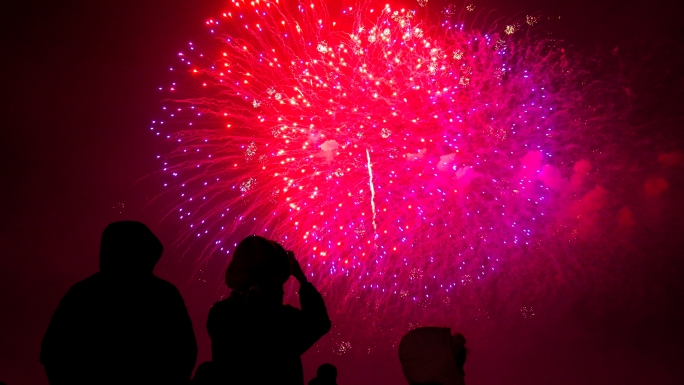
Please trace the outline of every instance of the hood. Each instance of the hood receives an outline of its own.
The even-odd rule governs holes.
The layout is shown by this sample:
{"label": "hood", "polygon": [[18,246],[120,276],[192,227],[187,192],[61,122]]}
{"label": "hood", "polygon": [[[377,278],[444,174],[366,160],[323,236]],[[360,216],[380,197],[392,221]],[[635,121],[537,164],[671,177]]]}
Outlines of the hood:
{"label": "hood", "polygon": [[100,250],[100,271],[105,274],[120,275],[143,275],[152,274],[154,267],[161,257],[163,250],[162,244],[147,226],[140,222],[128,221],[110,223],[103,231]]}

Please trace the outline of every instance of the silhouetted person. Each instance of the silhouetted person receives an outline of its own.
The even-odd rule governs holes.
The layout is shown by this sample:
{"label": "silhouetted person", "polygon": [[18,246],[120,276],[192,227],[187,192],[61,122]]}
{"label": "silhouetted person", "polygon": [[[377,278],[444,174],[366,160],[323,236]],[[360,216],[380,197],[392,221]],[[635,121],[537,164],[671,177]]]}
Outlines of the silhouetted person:
{"label": "silhouetted person", "polygon": [[399,356],[403,372],[410,385],[464,385],[464,366],[466,358],[465,338],[461,333],[452,334],[449,328],[435,327],[421,327],[408,332],[401,340],[399,347]]}
{"label": "silhouetted person", "polygon": [[153,268],[162,255],[163,247],[157,238],[144,224],[137,222],[115,222],[107,226],[102,235],[100,254],[100,271],[71,287],[55,311],[43,340],[40,361],[44,364],[50,385],[70,384],[187,384],[196,361],[197,347],[190,319],[181,295],[173,285],[153,275]]}
{"label": "silhouetted person", "polygon": [[[293,253],[285,250],[277,243],[258,236],[249,236],[239,243],[226,272],[226,285],[233,290],[228,298],[215,304],[210,311],[207,323],[208,332],[212,342],[212,358],[221,384],[280,385],[304,385],[301,355],[330,330],[331,325],[323,299],[319,293],[307,279]],[[291,274],[300,282],[299,295],[302,310],[283,304],[283,286]]]}
{"label": "silhouetted person", "polygon": [[337,369],[333,364],[326,363],[319,366],[317,370],[317,376],[309,381],[308,385],[336,385]]}

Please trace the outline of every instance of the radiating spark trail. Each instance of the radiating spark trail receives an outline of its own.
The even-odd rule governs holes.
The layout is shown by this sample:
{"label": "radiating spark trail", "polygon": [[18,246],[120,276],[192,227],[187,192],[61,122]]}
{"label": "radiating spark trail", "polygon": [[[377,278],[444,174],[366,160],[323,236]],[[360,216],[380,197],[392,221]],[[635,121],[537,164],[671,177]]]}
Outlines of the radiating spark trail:
{"label": "radiating spark trail", "polygon": [[[173,66],[174,82],[164,89],[163,116],[150,127],[164,141],[164,154],[158,156],[162,164],[165,192],[173,197],[168,212],[187,225],[177,241],[185,247],[203,247],[194,256],[199,263],[217,263],[210,273],[218,275],[232,255],[232,244],[248,234],[259,234],[279,241],[297,255],[328,301],[329,313],[354,339],[375,338],[393,340],[388,335],[405,331],[409,323],[440,323],[461,313],[453,301],[459,287],[483,284],[501,271],[511,276],[556,245],[560,236],[573,241],[592,230],[583,223],[600,214],[608,187],[594,186],[595,180],[610,186],[609,166],[624,133],[622,108],[632,102],[619,81],[594,73],[595,59],[586,60],[534,27],[534,19],[511,22],[508,31],[497,24],[486,30],[469,26],[471,16],[447,17],[438,24],[412,10],[386,5],[378,10],[370,1],[329,14],[323,0],[309,0],[294,11],[290,0],[230,0],[222,16],[206,21],[213,40],[179,52],[179,66]],[[358,315],[372,315],[362,321]]]}
{"label": "radiating spark trail", "polygon": [[375,194],[373,182],[373,177],[371,161],[369,151],[370,150],[366,149],[367,160],[367,164],[369,176],[369,182],[371,194],[371,205],[372,209],[373,217],[372,216],[374,230],[377,231],[376,218]]}

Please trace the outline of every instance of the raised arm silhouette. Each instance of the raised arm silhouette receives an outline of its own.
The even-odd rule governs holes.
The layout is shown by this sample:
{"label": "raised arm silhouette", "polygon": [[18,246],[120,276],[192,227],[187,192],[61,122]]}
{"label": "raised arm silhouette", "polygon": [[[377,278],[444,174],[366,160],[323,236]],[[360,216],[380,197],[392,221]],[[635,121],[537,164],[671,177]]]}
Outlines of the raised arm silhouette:
{"label": "raised arm silhouette", "polygon": [[100,271],[71,287],[55,311],[43,340],[40,361],[44,364],[50,385],[112,384],[187,384],[196,361],[197,348],[194,334],[184,301],[175,286],[153,275],[153,268],[162,256],[163,246],[154,234],[142,223],[124,221],[108,224],[102,235],[100,254]]}
{"label": "raised arm silhouette", "polygon": [[[307,279],[293,253],[285,250],[280,244],[258,236],[248,236],[238,245],[226,273],[226,284],[233,290],[228,298],[215,304],[210,311],[207,323],[208,332],[212,342],[212,354],[213,366],[219,383],[223,384],[280,385],[304,385],[301,355],[330,330],[331,325],[324,302],[320,294]],[[283,286],[291,274],[300,282],[299,294],[301,309],[283,304]]]}

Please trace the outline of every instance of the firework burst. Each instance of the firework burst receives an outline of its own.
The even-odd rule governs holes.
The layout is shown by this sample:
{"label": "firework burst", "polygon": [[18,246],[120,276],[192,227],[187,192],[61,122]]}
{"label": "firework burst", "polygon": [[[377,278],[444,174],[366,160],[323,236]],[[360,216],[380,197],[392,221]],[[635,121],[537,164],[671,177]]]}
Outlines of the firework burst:
{"label": "firework burst", "polygon": [[538,18],[531,16],[484,32],[452,19],[452,11],[438,24],[410,9],[365,6],[343,8],[338,15],[330,16],[324,4],[232,0],[221,17],[206,21],[214,40],[200,49],[192,44],[179,55],[178,81],[163,91],[170,93],[164,105],[165,117],[152,127],[174,147],[163,158],[165,185],[175,202],[172,214],[188,225],[184,240],[206,245],[198,261],[221,258],[227,264],[235,242],[254,232],[278,240],[298,254],[307,271],[325,295],[333,318],[339,322],[364,320],[405,331],[408,320],[383,317],[386,313],[405,314],[407,309],[435,307],[435,313],[446,314],[456,289],[488,279],[512,256],[537,251],[549,236],[563,231],[563,218],[577,213],[558,204],[572,193],[582,199],[585,177],[592,170],[592,152],[607,140],[603,134],[616,120],[607,105],[597,114],[592,77],[575,65],[558,42],[530,37]]}

